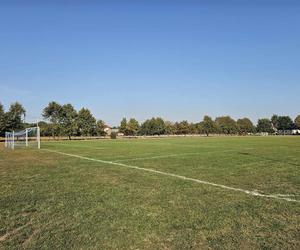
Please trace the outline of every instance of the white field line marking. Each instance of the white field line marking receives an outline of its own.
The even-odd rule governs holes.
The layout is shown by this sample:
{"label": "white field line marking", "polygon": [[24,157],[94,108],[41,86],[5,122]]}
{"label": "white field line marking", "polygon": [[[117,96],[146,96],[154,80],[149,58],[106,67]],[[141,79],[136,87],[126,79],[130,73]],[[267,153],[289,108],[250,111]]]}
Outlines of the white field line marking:
{"label": "white field line marking", "polygon": [[215,183],[201,180],[183,176],[166,172],[164,172],[157,170],[140,167],[131,165],[129,165],[117,162],[101,160],[77,155],[46,149],[42,150],[47,151],[67,156],[73,157],[90,161],[99,162],[101,163],[114,165],[133,169],[145,171],[147,172],[159,174],[167,176],[174,177],[180,179],[194,182],[198,183],[212,186],[228,190],[240,192],[250,195],[254,196],[270,198],[292,202],[296,202],[300,203],[300,200],[297,200],[280,196],[276,195],[268,194],[263,194],[256,191],[251,191],[239,188],[236,188]]}
{"label": "white field line marking", "polygon": [[291,197],[291,196],[295,197],[297,195],[291,194],[276,194],[273,196],[282,197]]}

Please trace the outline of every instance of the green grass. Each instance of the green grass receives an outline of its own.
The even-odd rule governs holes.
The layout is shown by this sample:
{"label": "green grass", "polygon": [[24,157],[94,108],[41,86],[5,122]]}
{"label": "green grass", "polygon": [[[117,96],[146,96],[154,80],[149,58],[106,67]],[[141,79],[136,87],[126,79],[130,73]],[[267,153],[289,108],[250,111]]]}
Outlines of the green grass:
{"label": "green grass", "polygon": [[[255,196],[167,176],[105,163],[86,160],[50,152],[45,150],[19,149],[13,151],[0,148],[0,249],[80,249],[257,249],[300,249],[300,203]],[[251,191],[255,190],[263,194],[288,194],[291,199],[300,200],[300,137],[231,137],[150,139],[48,142],[42,143],[42,148],[86,157],[152,169]]]}

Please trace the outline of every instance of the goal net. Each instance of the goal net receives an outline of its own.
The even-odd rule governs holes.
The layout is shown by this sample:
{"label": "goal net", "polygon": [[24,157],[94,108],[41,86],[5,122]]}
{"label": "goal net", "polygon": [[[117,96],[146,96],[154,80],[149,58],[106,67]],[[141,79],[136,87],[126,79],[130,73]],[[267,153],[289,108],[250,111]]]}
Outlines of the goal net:
{"label": "goal net", "polygon": [[11,132],[6,132],[5,135],[5,147],[7,148],[14,149],[19,147],[25,147],[40,148],[40,128],[38,127],[30,127],[32,128],[27,128],[24,130],[16,132],[15,131]]}

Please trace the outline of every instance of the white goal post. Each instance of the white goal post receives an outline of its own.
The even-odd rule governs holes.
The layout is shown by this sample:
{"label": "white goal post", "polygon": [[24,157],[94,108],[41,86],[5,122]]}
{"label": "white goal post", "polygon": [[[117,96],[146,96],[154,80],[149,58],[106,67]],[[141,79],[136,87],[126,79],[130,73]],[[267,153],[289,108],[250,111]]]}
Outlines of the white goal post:
{"label": "white goal post", "polygon": [[27,129],[16,132],[15,131],[11,132],[5,132],[5,147],[10,149],[14,149],[20,147],[27,147],[36,148],[40,149],[40,129],[37,125],[37,127],[25,128]]}

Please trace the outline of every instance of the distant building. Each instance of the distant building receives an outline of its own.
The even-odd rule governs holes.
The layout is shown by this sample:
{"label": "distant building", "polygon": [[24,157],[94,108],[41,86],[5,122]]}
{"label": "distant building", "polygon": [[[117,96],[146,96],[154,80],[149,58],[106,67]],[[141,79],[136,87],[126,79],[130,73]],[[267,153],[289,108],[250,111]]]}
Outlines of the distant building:
{"label": "distant building", "polygon": [[112,131],[112,128],[110,126],[106,125],[105,124],[104,131],[107,135],[110,135]]}
{"label": "distant building", "polygon": [[113,128],[107,125],[105,125],[104,132],[109,136],[112,134],[110,133],[115,133],[119,136],[124,136],[124,135],[123,133],[119,133],[119,129],[117,128]]}
{"label": "distant building", "polygon": [[261,132],[257,134],[260,134],[258,135],[264,136],[268,136],[270,134],[267,132]]}
{"label": "distant building", "polygon": [[118,137],[119,136],[124,136],[124,133],[119,132],[119,129],[117,128],[113,128],[111,132],[116,133]]}
{"label": "distant building", "polygon": [[288,130],[277,130],[277,133],[275,134],[282,135],[300,135],[300,129],[290,129]]}

